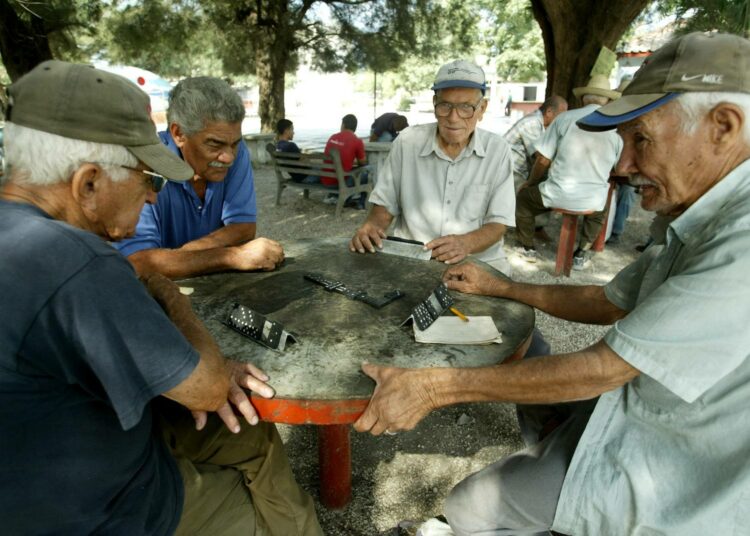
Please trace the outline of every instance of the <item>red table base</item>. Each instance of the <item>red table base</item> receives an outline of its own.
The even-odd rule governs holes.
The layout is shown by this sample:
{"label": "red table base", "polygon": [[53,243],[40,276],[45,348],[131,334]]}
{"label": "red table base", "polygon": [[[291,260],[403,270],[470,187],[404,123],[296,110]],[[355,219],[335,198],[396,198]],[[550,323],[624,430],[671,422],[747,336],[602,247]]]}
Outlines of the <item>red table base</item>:
{"label": "red table base", "polygon": [[[261,419],[271,422],[289,424],[318,424],[318,444],[320,491],[321,501],[328,509],[342,509],[351,501],[351,457],[350,434],[351,424],[357,420],[367,406],[369,399],[333,400],[319,400],[315,401],[288,399],[265,399],[252,394],[252,402]],[[531,341],[530,336],[514,354],[505,359],[505,363],[519,359],[524,355]]]}

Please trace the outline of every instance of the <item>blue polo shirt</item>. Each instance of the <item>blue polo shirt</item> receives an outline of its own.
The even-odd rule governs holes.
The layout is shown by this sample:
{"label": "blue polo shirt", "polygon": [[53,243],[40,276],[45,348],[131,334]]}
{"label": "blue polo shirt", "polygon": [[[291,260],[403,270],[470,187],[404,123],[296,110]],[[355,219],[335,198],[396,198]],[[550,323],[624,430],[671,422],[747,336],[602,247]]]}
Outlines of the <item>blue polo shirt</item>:
{"label": "blue polo shirt", "polygon": [[[135,236],[113,245],[126,257],[140,250],[159,248],[177,249],[187,243],[207,235],[223,226],[235,223],[252,223],[256,221],[256,202],[250,154],[245,144],[240,142],[235,160],[229,169],[224,181],[218,182],[208,182],[204,202],[198,197],[189,181],[183,182],[167,181],[155,204],[146,204],[142,210],[136,230]],[[168,132],[160,132],[159,137],[168,148],[182,158],[181,152]]]}

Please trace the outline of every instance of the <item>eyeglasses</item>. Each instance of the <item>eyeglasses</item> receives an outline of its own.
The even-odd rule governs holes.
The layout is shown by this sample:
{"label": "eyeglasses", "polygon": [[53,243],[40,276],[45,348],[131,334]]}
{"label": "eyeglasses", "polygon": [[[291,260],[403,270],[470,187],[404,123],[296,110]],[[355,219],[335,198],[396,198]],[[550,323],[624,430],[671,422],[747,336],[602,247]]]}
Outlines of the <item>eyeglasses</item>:
{"label": "eyeglasses", "polygon": [[128,166],[120,165],[119,167],[140,173],[146,175],[146,182],[150,184],[152,191],[156,193],[160,192],[163,188],[165,184],[167,179],[163,176],[157,173],[150,171],[139,169],[133,168]]}
{"label": "eyeglasses", "polygon": [[438,102],[434,107],[436,116],[441,117],[446,117],[450,116],[453,109],[455,109],[459,117],[465,119],[472,118],[479,107],[483,99],[480,99],[475,105],[464,103],[457,103],[457,104],[446,102]]}

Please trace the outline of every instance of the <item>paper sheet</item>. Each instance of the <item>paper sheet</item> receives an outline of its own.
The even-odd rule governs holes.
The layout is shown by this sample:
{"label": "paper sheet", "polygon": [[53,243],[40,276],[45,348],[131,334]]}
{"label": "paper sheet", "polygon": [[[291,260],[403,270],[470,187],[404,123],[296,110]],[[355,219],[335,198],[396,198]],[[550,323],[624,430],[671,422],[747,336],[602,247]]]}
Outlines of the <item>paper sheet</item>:
{"label": "paper sheet", "polygon": [[502,343],[502,337],[491,316],[469,316],[467,322],[455,316],[441,316],[424,331],[420,331],[414,323],[415,341],[422,343],[453,344],[479,344]]}
{"label": "paper sheet", "polygon": [[424,260],[429,260],[432,254],[431,250],[424,250],[422,245],[384,239],[382,242],[383,248],[379,250],[382,253]]}

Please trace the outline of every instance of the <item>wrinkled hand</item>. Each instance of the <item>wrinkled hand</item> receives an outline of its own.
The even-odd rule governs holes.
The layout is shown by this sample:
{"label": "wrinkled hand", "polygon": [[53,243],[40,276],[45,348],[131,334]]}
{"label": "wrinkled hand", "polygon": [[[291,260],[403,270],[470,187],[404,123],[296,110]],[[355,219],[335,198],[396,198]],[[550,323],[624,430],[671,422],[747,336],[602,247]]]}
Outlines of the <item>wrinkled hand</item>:
{"label": "wrinkled hand", "polygon": [[[272,398],[276,392],[266,383],[269,378],[262,370],[249,363],[244,363],[228,360],[227,365],[230,376],[230,389],[226,403],[216,412],[226,425],[229,430],[237,434],[240,430],[240,423],[233,407],[241,414],[250,425],[255,425],[259,422],[259,418],[245,390],[249,390],[265,398]],[[199,431],[205,426],[207,419],[207,411],[191,411],[196,422],[196,427]]]}
{"label": "wrinkled hand", "polygon": [[472,263],[466,263],[447,269],[443,276],[443,280],[447,285],[449,289],[456,290],[460,292],[471,294],[500,296],[503,295],[503,291],[509,284],[509,283],[496,277],[481,269],[476,265]]}
{"label": "wrinkled hand", "polygon": [[382,248],[382,241],[387,236],[384,230],[371,223],[367,222],[359,228],[350,242],[349,247],[350,251],[355,252],[364,253],[368,251],[375,254],[375,247]]}
{"label": "wrinkled hand", "polygon": [[256,270],[271,271],[277,268],[284,260],[284,253],[283,248],[279,242],[261,237],[235,247],[235,257],[234,268],[238,270]]}
{"label": "wrinkled hand", "polygon": [[427,414],[437,407],[429,379],[429,371],[425,369],[408,369],[376,366],[365,362],[361,368],[366,374],[375,380],[377,385],[366,409],[353,426],[359,432],[369,432],[374,435],[380,435],[386,431],[395,432],[413,429]]}
{"label": "wrinkled hand", "polygon": [[465,258],[470,254],[470,248],[465,235],[447,235],[431,241],[425,244],[425,249],[432,249],[432,258],[441,262],[448,264],[454,264],[459,262]]}

